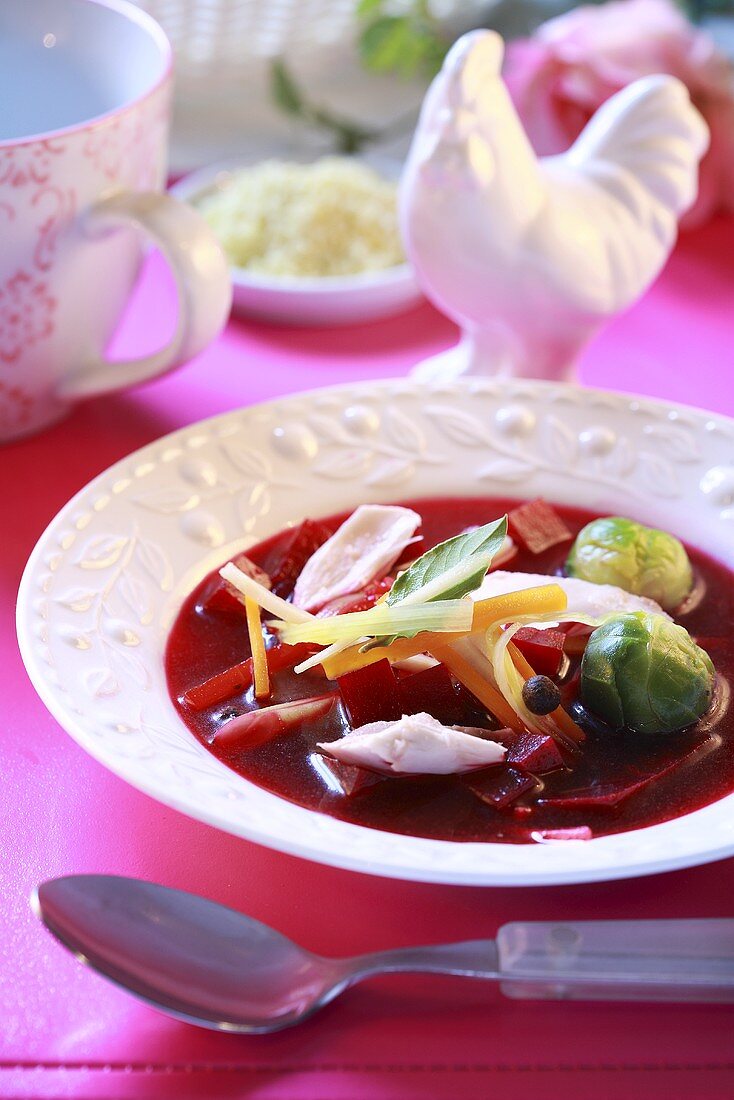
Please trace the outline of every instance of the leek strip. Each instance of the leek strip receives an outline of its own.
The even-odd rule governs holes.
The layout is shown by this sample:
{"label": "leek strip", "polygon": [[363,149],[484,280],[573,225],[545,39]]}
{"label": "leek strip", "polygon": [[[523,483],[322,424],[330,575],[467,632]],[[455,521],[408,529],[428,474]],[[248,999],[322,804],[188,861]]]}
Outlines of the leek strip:
{"label": "leek strip", "polygon": [[[544,613],[564,611],[567,603],[566,593],[557,585],[551,584],[504,594],[474,602],[474,613],[471,629],[484,631],[490,623],[513,621],[527,611],[530,616],[529,621],[539,621]],[[327,676],[332,680],[348,672],[362,668],[386,658],[393,663],[429,650],[433,639],[431,633],[425,632],[412,639],[401,638],[387,646],[362,652],[356,646],[334,657],[333,651],[325,650],[298,667],[299,672],[303,667],[322,663]],[[443,634],[435,640],[442,645],[453,643],[467,636],[463,633]],[[406,602],[401,600],[395,607]]]}
{"label": "leek strip", "polygon": [[560,611],[550,610],[545,612],[514,615],[508,618],[503,615],[500,619],[496,617],[486,623],[486,629],[491,630],[507,623],[520,626],[548,623],[549,624],[557,624],[561,622],[577,623],[595,628],[603,621],[584,613],[567,610]]}
{"label": "leek strip", "polygon": [[394,605],[380,604],[368,610],[321,618],[314,617],[308,623],[298,624],[278,622],[269,624],[277,629],[282,640],[287,643],[309,642],[325,644],[347,640],[353,642],[365,637],[370,638],[407,631],[414,632],[426,631],[444,633],[465,633],[472,629],[474,606],[469,600],[447,600],[406,607],[403,601]]}
{"label": "leek strip", "polygon": [[353,644],[351,640],[333,644],[313,655],[293,668],[297,675],[305,672],[318,665],[323,664],[325,674],[329,675],[326,671],[326,662],[336,658],[346,650],[351,649]]}
{"label": "leek strip", "polygon": [[445,665],[449,670],[486,708],[493,715],[506,726],[518,732],[523,732],[523,728],[514,710],[492,684],[476,670],[463,655],[459,654],[450,646],[432,646],[430,654]]}
{"label": "leek strip", "polygon": [[245,601],[246,616],[253,664],[253,670],[254,692],[257,699],[270,697],[270,680],[261,622],[259,605],[252,599],[246,596]]}
{"label": "leek strip", "polygon": [[285,601],[251,578],[236,566],[233,562],[229,562],[219,570],[220,576],[231,584],[243,595],[250,598],[270,613],[279,616],[283,621],[293,623],[303,623],[310,622],[315,617]]}
{"label": "leek strip", "polygon": [[524,682],[507,653],[507,647],[514,633],[521,628],[519,624],[514,624],[505,631],[498,626],[487,632],[491,648],[491,659],[498,688],[504,698],[524,725],[531,733],[553,735],[553,731],[549,722],[540,716],[532,714],[526,707],[522,698],[522,689]]}

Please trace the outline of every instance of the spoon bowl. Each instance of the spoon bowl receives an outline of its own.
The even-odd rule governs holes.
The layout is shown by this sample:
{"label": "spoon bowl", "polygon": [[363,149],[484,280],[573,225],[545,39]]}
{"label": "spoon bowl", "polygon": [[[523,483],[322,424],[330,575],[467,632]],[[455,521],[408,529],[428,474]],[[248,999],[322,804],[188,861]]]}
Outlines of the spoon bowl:
{"label": "spoon bowl", "polygon": [[322,958],[308,952],[263,923],[204,898],[144,881],[104,875],[81,875],[52,880],[39,886],[32,899],[32,907],[48,929],[82,962],[146,1002],[179,1019],[220,1030],[247,1033],[270,1032],[299,1022],[335,997],[349,982],[349,970],[341,961]]}

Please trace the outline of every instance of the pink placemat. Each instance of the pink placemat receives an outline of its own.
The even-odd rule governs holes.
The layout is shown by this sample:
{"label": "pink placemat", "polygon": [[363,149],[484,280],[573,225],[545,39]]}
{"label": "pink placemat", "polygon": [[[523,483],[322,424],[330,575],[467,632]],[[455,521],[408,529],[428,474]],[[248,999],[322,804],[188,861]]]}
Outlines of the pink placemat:
{"label": "pink placemat", "polygon": [[[533,890],[449,888],[377,879],[307,863],[239,840],[185,818],[129,788],[85,755],[48,715],[27,680],[18,655],[11,614],[22,566],[45,525],[72,494],[111,463],[169,430],[233,407],[313,386],[403,373],[418,359],[455,341],[455,328],[426,305],[400,317],[369,326],[335,330],[289,330],[233,321],[216,345],[185,369],[142,390],[89,403],[44,436],[0,450],[0,496],[5,512],[0,553],[0,657],[3,674],[3,858],[0,870],[0,1094],[4,1097],[256,1097],[260,1100],[349,1100],[526,1098],[541,1090],[546,1098],[707,1099],[734,1096],[734,1018],[729,1007],[508,1003],[489,985],[406,975],[381,978],[350,992],[300,1029],[267,1037],[238,1037],[201,1031],[158,1015],[85,970],[52,941],[31,917],[26,900],[36,882],[56,875],[92,871],[136,875],[199,892],[263,919],[318,953],[348,954],[414,943],[489,936],[510,919],[734,916],[734,861],[628,882]],[[589,384],[653,394],[734,414],[731,348],[734,331],[734,220],[721,220],[684,239],[661,280],[642,303],[608,328],[583,357],[581,380]],[[158,260],[152,260],[119,342],[120,352],[148,350],[154,338],[162,341],[174,315],[172,288]]]}

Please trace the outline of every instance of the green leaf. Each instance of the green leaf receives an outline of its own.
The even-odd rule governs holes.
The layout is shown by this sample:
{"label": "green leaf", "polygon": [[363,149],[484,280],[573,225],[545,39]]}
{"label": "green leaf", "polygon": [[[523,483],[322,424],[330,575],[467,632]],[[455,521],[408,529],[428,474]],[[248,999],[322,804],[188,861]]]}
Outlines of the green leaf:
{"label": "green leaf", "polygon": [[384,0],[359,0],[356,11],[358,17],[363,18],[377,14],[382,11]]}
{"label": "green leaf", "polygon": [[507,531],[507,515],[500,519],[470,532],[458,535],[439,544],[424,554],[404,573],[395,581],[386,598],[386,602],[393,605],[432,582],[445,578],[445,588],[439,584],[437,594],[430,596],[430,600],[443,599],[458,599],[479,587],[493,558],[503,544]]}
{"label": "green leaf", "polygon": [[[492,560],[504,541],[507,531],[507,515],[498,520],[479,528],[475,531],[456,536],[439,544],[417,559],[410,568],[395,581],[386,598],[386,602],[391,605],[398,603],[431,583],[435,590],[425,602],[459,599],[480,586]],[[406,629],[392,635],[375,639],[362,647],[362,651],[389,645],[399,637],[411,638],[421,631],[415,630],[411,632]],[[442,576],[446,585],[440,583]]]}
{"label": "green leaf", "polygon": [[359,39],[359,47],[361,58],[366,66],[376,72],[387,72],[401,67],[404,55],[412,49],[414,33],[409,20],[402,16],[382,16],[366,26]]}
{"label": "green leaf", "polygon": [[286,113],[297,116],[302,116],[304,111],[304,104],[302,94],[282,59],[276,59],[272,62],[270,72],[272,97],[277,106]]}

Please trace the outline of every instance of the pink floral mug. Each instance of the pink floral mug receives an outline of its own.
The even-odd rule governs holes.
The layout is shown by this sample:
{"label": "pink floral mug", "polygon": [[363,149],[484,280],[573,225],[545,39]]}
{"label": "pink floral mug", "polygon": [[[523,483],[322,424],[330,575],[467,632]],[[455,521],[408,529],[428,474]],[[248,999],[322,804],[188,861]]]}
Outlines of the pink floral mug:
{"label": "pink floral mug", "polygon": [[[0,119],[0,443],[40,430],[64,414],[77,399],[132,385],[175,368],[202,350],[218,334],[230,310],[231,288],[227,264],[206,223],[191,208],[160,192],[165,183],[171,76],[171,49],[156,22],[126,0],[0,0],[0,91],[6,87]],[[179,314],[175,333],[166,347],[146,357],[125,362],[107,362],[104,352],[136,280],[146,237],[161,249],[172,269],[179,293]]]}

